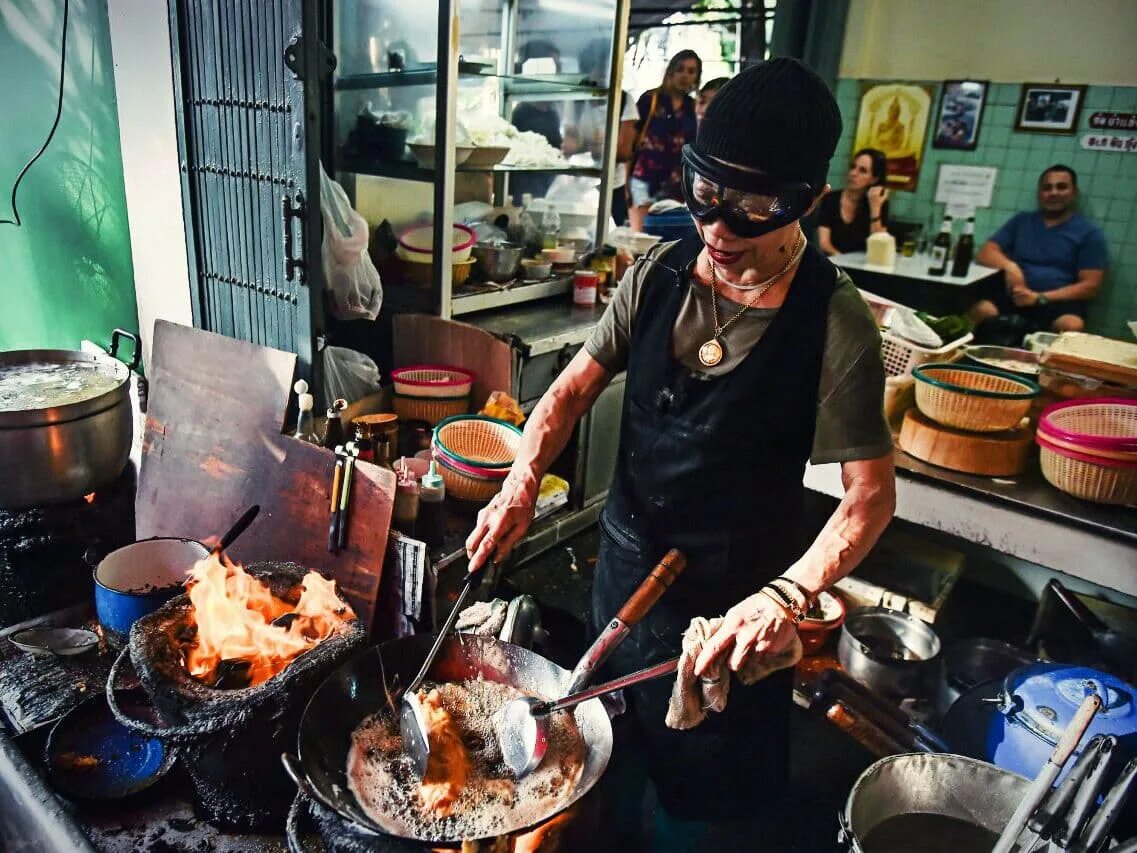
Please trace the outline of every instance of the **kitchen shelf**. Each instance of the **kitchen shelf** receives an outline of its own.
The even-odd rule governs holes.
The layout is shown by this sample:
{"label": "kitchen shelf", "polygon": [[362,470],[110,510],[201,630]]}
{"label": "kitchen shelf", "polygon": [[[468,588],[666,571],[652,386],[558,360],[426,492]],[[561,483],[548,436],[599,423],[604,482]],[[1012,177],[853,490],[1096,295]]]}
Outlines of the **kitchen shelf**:
{"label": "kitchen shelf", "polygon": [[[499,74],[490,70],[482,63],[459,62],[458,71],[460,78],[494,78],[502,81],[503,92],[509,96],[566,95],[578,95],[582,97],[607,97],[607,87],[571,75],[519,75]],[[396,88],[418,85],[433,85],[437,83],[437,70],[434,64],[401,71],[378,72],[348,75],[336,78],[334,85],[338,91]]]}
{"label": "kitchen shelf", "polygon": [[[434,183],[436,179],[435,169],[422,168],[415,160],[393,161],[362,161],[341,157],[337,167],[339,171],[375,176],[430,183]],[[590,177],[600,177],[602,170],[597,166],[569,166],[545,167],[512,166],[500,164],[492,167],[468,167],[460,164],[455,171],[461,173],[496,173],[501,174],[524,173],[551,173]]]}
{"label": "kitchen shelf", "polygon": [[520,283],[505,289],[488,289],[482,292],[464,294],[460,291],[453,292],[451,300],[451,311],[453,316],[470,314],[492,308],[496,308],[569,293],[572,289],[572,276],[555,278],[548,281],[529,284]]}

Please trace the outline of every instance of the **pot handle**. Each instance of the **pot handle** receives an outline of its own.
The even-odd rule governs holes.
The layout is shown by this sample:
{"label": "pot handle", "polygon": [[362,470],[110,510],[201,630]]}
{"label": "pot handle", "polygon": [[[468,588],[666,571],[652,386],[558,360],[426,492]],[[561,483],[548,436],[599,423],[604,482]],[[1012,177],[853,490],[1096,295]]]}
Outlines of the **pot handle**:
{"label": "pot handle", "polygon": [[136,370],[141,360],[142,350],[139,336],[122,328],[117,328],[112,331],[110,349],[110,356],[118,358],[119,341],[123,338],[129,339],[133,345],[133,350],[131,359],[127,364],[129,370]]}
{"label": "pot handle", "polygon": [[[307,811],[310,800],[302,788],[297,793],[293,800],[288,812],[286,822],[286,837],[289,853],[310,853],[311,848],[305,846],[300,834],[300,823],[302,811]],[[286,771],[289,765],[285,760]],[[282,759],[290,757],[285,754]]]}
{"label": "pot handle", "polygon": [[173,742],[198,740],[205,736],[212,735],[241,723],[250,711],[245,708],[219,715],[208,722],[191,726],[156,726],[128,715],[120,708],[115,697],[115,687],[120,669],[129,652],[129,646],[124,646],[111,668],[106,685],[106,696],[108,704],[117,721],[129,729],[149,737],[153,737]]}

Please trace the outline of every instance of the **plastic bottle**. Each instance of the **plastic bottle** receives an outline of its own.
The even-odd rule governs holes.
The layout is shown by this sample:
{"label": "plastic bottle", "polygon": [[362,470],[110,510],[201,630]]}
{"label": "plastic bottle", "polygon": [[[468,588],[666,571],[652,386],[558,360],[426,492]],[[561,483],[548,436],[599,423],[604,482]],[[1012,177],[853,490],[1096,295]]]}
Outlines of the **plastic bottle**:
{"label": "plastic bottle", "polygon": [[392,518],[398,530],[408,536],[416,536],[416,530],[420,506],[420,489],[419,484],[412,473],[404,465],[395,470],[397,477],[396,491],[394,500]]}
{"label": "plastic bottle", "polygon": [[446,530],[445,485],[442,477],[437,472],[437,463],[431,460],[429,472],[423,475],[420,482],[419,505],[416,533],[417,537],[433,548],[443,545]]}
{"label": "plastic bottle", "polygon": [[968,273],[973,258],[974,248],[974,217],[968,217],[965,223],[964,231],[957,243],[951,273],[952,277],[965,277]]}
{"label": "plastic bottle", "polygon": [[941,276],[945,274],[948,267],[951,244],[952,226],[952,217],[948,215],[944,217],[941,228],[932,245],[931,250],[930,265],[928,271],[928,275]]}
{"label": "plastic bottle", "polygon": [[315,432],[313,411],[314,403],[314,397],[308,391],[308,383],[302,379],[295,382],[294,389],[298,396],[298,406],[299,412],[294,437],[319,446],[320,442]]}
{"label": "plastic bottle", "polygon": [[546,199],[541,221],[541,237],[543,249],[554,249],[558,246],[559,233],[561,223],[559,213],[554,202]]}

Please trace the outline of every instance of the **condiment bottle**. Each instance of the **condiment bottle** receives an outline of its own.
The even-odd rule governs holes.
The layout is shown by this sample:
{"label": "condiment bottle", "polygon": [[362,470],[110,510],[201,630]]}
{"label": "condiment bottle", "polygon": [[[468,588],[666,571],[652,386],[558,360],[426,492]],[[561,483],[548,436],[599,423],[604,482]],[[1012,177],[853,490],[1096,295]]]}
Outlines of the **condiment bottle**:
{"label": "condiment bottle", "polygon": [[354,433],[355,443],[359,451],[357,458],[362,461],[375,462],[375,445],[368,425],[357,421],[354,425]]}
{"label": "condiment bottle", "polygon": [[326,424],[322,445],[328,449],[333,449],[337,446],[345,443],[345,439],[341,413],[346,407],[346,401],[338,397],[326,411]]}
{"label": "condiment bottle", "polygon": [[308,391],[308,383],[303,380],[299,380],[293,385],[298,397],[298,404],[299,412],[294,437],[301,440],[318,445],[321,443],[315,433],[313,412],[314,398]]}
{"label": "condiment bottle", "polygon": [[612,287],[615,268],[616,248],[606,244],[600,253],[593,257],[590,268],[598,274],[598,299],[603,304],[608,304],[611,298],[610,291]]}
{"label": "condiment bottle", "polygon": [[397,482],[393,508],[393,520],[397,528],[403,533],[409,536],[415,536],[420,504],[420,488],[416,478],[403,463],[396,471]]}
{"label": "condiment bottle", "polygon": [[417,537],[433,548],[440,547],[444,542],[446,529],[445,486],[443,478],[437,471],[437,463],[431,460],[429,472],[422,476],[420,485],[418,515],[416,531]]}

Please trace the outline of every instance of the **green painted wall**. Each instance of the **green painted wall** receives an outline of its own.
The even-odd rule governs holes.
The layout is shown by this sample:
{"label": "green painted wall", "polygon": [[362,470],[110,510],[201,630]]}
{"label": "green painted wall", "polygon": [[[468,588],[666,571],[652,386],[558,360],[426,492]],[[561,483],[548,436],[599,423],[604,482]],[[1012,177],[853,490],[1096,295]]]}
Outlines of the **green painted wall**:
{"label": "green painted wall", "polygon": [[[0,349],[45,347],[75,349],[84,338],[106,346],[115,326],[136,331],[138,326],[125,197],[106,0],[0,0],[0,222]],[[68,12],[62,107],[58,126],[47,148],[19,182],[13,210],[12,187],[22,168],[45,142],[57,112],[65,8]]]}
{"label": "green painted wall", "polygon": [[[992,83],[981,121],[978,145],[975,151],[958,151],[932,148],[930,128],[916,192],[892,192],[890,202],[893,217],[925,223],[925,229],[938,230],[945,205],[933,202],[939,163],[998,167],[992,207],[976,211],[976,241],[986,240],[1015,212],[1037,208],[1036,180],[1044,168],[1062,162],[1078,171],[1081,211],[1103,229],[1108,245],[1111,264],[1098,297],[1091,304],[1087,321],[1088,331],[1128,340],[1133,339],[1125,323],[1137,317],[1137,154],[1082,150],[1080,139],[1089,129],[1089,116],[1096,111],[1137,111],[1137,87],[1111,86],[1089,86],[1075,135],[1016,133],[1012,128],[1022,86],[1010,83]],[[860,98],[860,80],[842,79],[835,90],[845,127],[829,172],[829,182],[836,188],[845,183],[848,159],[851,155]],[[934,81],[933,117],[939,108],[940,81]],[[1130,131],[1096,131],[1130,137]]]}

